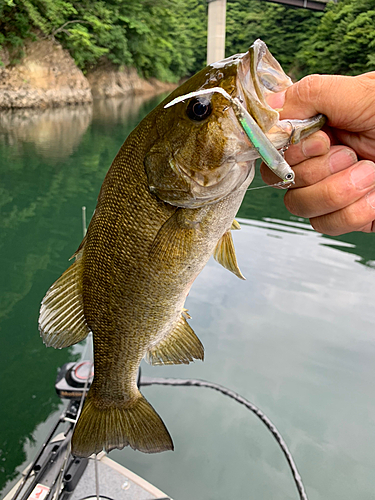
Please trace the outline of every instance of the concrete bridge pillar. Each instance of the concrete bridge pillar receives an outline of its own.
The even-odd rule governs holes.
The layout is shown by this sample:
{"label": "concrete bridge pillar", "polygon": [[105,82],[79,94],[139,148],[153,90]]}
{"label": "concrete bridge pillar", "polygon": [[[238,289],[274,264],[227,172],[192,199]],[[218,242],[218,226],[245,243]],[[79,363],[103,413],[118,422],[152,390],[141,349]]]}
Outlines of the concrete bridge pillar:
{"label": "concrete bridge pillar", "polygon": [[222,59],[225,57],[225,40],[226,18],[226,0],[208,0],[208,22],[207,45],[207,64],[209,64]]}

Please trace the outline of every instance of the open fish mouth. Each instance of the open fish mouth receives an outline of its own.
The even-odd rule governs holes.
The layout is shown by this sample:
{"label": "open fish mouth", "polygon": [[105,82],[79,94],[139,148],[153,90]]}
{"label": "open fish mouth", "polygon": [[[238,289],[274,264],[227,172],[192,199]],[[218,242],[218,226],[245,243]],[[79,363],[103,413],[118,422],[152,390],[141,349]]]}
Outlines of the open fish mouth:
{"label": "open fish mouth", "polygon": [[267,94],[283,91],[293,84],[290,77],[286,75],[280,65],[269,51],[265,43],[258,39],[253,44],[246,53],[236,55],[229,59],[238,65],[237,72],[237,81],[236,83],[237,91],[236,95],[253,118],[266,134],[279,119],[279,113],[269,106],[266,101]]}

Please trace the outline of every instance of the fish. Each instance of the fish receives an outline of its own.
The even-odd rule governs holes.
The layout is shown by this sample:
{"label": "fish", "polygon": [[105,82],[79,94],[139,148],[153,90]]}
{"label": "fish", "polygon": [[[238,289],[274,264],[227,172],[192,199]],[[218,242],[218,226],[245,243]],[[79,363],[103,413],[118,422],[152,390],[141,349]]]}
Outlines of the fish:
{"label": "fish", "polygon": [[[286,89],[292,83],[262,41],[257,40],[246,53],[237,54],[206,67],[186,81],[145,117],[124,142],[105,177],[98,198],[97,205],[84,238],[74,255],[74,262],[48,290],[41,304],[39,319],[39,331],[45,345],[62,349],[85,339],[89,332],[93,333],[95,374],[72,437],[72,455],[82,457],[127,446],[149,454],[173,449],[173,441],[161,418],[137,387],[138,368],[143,358],[152,365],[189,364],[193,360],[204,360],[204,347],[190,325],[185,300],[193,283],[211,256],[240,279],[244,279],[237,262],[231,232],[240,228],[235,216],[254,175],[258,152],[243,130],[228,100],[218,92],[188,98],[166,108],[173,99],[200,90],[219,88],[240,101],[267,137],[279,148],[286,146],[292,134],[291,122],[279,122],[279,113],[266,104],[266,94]],[[314,132],[317,128],[307,120],[298,124],[300,131]]]}

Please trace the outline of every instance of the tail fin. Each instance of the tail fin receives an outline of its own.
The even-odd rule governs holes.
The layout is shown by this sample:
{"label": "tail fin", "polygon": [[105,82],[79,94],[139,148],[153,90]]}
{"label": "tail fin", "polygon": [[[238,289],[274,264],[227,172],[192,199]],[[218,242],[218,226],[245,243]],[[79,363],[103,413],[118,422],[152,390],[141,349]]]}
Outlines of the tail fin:
{"label": "tail fin", "polygon": [[89,393],[75,429],[72,439],[72,455],[86,457],[104,450],[109,451],[115,448],[121,449],[129,444],[133,449],[148,453],[155,453],[169,450],[173,450],[173,443],[170,435],[161,419],[154,409],[140,393],[134,403],[125,408],[117,407],[109,407],[102,409],[95,404],[95,398],[91,397]]}

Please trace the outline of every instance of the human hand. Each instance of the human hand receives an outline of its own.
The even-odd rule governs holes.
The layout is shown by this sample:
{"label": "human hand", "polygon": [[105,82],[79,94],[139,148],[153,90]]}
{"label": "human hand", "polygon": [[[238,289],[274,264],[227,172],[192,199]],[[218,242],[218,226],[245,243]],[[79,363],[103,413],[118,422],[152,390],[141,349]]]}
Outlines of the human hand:
{"label": "human hand", "polygon": [[[320,131],[292,146],[285,153],[286,160],[294,168],[296,175],[296,184],[287,191],[284,200],[287,209],[295,215],[308,218],[316,231],[331,235],[337,235],[354,231],[375,232],[375,72],[354,77],[319,75],[308,76],[281,93],[270,95],[267,100],[273,108],[282,108],[279,119],[303,119],[322,113],[328,117],[326,132]],[[261,174],[266,183],[272,184],[280,180],[263,164]]]}

